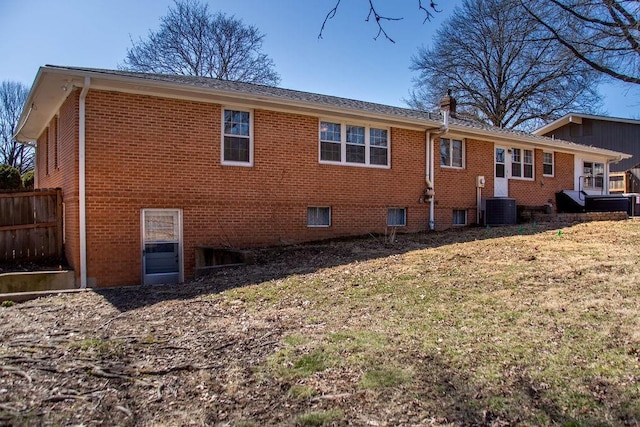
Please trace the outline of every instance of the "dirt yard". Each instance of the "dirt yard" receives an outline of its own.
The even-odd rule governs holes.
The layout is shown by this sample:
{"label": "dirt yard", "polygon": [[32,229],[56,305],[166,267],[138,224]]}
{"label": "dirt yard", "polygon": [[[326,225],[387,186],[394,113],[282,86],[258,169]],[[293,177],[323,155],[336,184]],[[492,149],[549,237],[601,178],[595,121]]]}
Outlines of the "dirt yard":
{"label": "dirt yard", "polygon": [[61,295],[0,307],[0,425],[208,425],[231,426],[292,425],[422,426],[440,425],[640,425],[640,221],[596,222],[565,227],[543,224],[488,229],[480,228],[399,237],[392,244],[382,237],[255,251],[257,265],[223,270],[184,285],[136,287]]}

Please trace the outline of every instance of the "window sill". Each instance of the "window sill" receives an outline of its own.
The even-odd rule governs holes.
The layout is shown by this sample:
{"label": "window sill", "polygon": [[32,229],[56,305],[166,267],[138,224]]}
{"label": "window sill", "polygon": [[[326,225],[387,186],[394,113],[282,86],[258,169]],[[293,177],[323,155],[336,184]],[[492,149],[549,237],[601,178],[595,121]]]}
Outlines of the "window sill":
{"label": "window sill", "polygon": [[253,163],[251,162],[242,162],[226,161],[222,161],[221,164],[223,166],[230,166],[249,167],[253,167]]}
{"label": "window sill", "polygon": [[337,162],[320,160],[318,164],[327,165],[341,166],[354,167],[366,168],[375,169],[391,169],[391,165],[376,165],[357,163]]}
{"label": "window sill", "polygon": [[441,170],[442,169],[455,170],[464,170],[466,169],[463,165],[463,167],[454,166],[450,166],[440,165]]}

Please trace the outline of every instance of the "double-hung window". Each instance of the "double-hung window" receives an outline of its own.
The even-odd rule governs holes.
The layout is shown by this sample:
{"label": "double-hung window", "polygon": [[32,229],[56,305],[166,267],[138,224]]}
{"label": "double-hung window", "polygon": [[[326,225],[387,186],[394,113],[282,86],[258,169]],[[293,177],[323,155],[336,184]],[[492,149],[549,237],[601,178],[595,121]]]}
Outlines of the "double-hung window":
{"label": "double-hung window", "polygon": [[252,119],[250,111],[225,109],[223,111],[223,130],[222,153],[222,163],[225,164],[245,166],[251,166],[253,162]]}
{"label": "double-hung window", "polygon": [[604,170],[604,164],[596,162],[586,162],[586,160],[583,164],[584,188],[597,189],[603,188]]}
{"label": "double-hung window", "polygon": [[356,163],[365,164],[366,157],[365,134],[365,128],[361,126],[346,125],[346,163]]}
{"label": "double-hung window", "polygon": [[358,165],[374,167],[389,167],[389,133],[388,129],[365,126],[343,122],[320,121],[320,148],[319,159],[321,163],[336,163],[348,165]]}
{"label": "double-hung window", "polygon": [[374,165],[387,166],[388,164],[388,132],[386,129],[370,128],[370,164]]}
{"label": "double-hung window", "polygon": [[464,168],[463,157],[463,141],[454,139],[444,138],[440,138],[440,165],[445,167]]}
{"label": "double-hung window", "polygon": [[326,161],[337,162],[341,162],[341,150],[342,146],[341,139],[341,124],[337,123],[321,122],[320,129],[320,159]]}
{"label": "double-hung window", "polygon": [[512,148],[511,176],[520,178],[533,179],[533,150],[524,149],[516,148]]}
{"label": "double-hung window", "polygon": [[552,152],[543,152],[543,175],[546,176],[553,177],[554,175],[554,153]]}

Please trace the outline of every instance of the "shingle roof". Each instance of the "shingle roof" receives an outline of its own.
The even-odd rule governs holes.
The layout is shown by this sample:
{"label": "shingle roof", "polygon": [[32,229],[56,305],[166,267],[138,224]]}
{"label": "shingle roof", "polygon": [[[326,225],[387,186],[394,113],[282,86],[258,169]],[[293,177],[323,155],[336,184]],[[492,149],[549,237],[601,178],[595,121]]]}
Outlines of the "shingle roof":
{"label": "shingle roof", "polygon": [[[76,73],[90,73],[118,79],[139,79],[159,83],[164,83],[186,87],[213,90],[226,94],[262,97],[277,102],[293,104],[297,102],[321,108],[350,110],[361,113],[372,113],[397,119],[424,122],[425,128],[441,125],[444,118],[440,112],[435,113],[333,96],[257,84],[203,77],[136,72],[123,70],[115,70],[81,67],[47,65],[43,68]],[[449,129],[453,132],[466,132],[529,142],[546,146],[555,146],[559,149],[597,151],[601,154],[614,155],[621,153],[535,135],[527,132],[510,129],[505,129],[462,117],[450,117],[449,122]]]}
{"label": "shingle roof", "polygon": [[222,90],[223,91],[265,96],[286,100],[299,101],[332,107],[337,107],[415,119],[441,122],[441,113],[434,113],[345,98],[264,85],[204,77],[135,72],[130,71],[46,65],[48,67],[76,71],[82,71],[122,77],[127,77],[152,81],[172,83],[194,87]]}

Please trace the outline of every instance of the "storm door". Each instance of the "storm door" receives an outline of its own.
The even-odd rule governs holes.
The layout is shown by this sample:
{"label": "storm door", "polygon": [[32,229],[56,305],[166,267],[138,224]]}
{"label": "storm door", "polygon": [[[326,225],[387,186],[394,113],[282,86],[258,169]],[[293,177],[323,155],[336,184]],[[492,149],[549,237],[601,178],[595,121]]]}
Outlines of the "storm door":
{"label": "storm door", "polygon": [[507,158],[507,150],[505,147],[495,146],[495,159],[494,190],[494,197],[508,197],[508,188],[509,166],[510,164]]}
{"label": "storm door", "polygon": [[182,268],[182,243],[181,239],[182,221],[181,211],[177,209],[142,209],[142,272],[144,284],[159,284],[178,283],[183,281]]}

